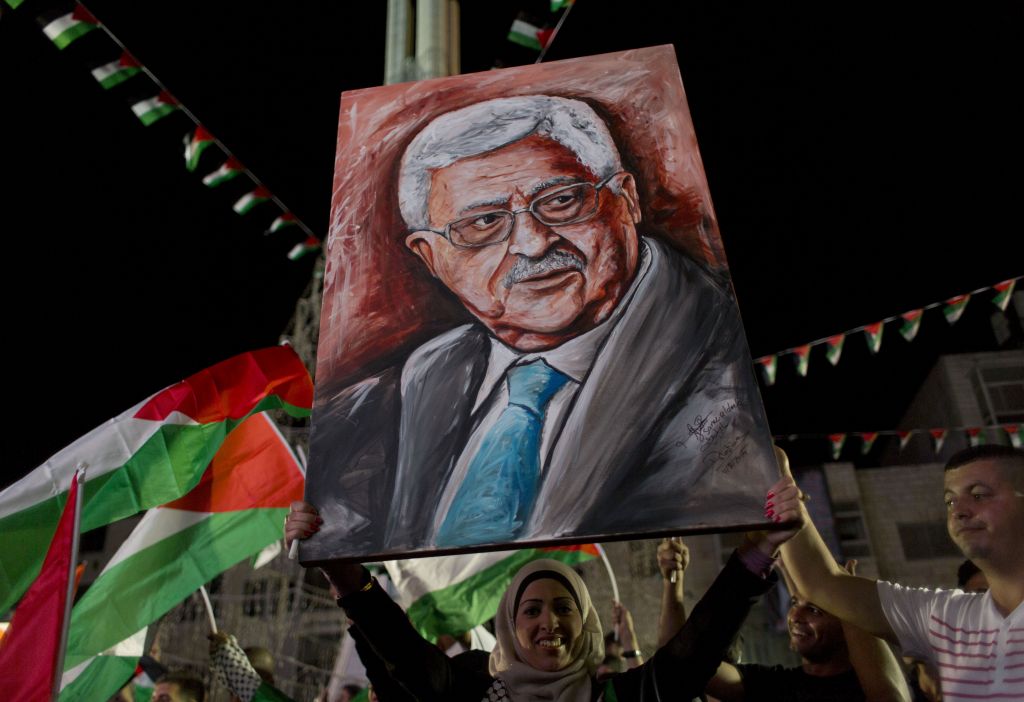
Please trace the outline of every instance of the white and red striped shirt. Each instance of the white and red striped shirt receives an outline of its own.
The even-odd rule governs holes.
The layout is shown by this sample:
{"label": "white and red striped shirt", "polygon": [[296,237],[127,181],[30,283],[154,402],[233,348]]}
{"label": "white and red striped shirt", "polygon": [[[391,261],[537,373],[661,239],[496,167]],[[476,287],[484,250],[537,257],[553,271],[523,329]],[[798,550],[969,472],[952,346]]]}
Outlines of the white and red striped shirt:
{"label": "white and red striped shirt", "polygon": [[966,593],[960,590],[937,590],[905,587],[879,580],[878,592],[884,614],[897,637],[905,655],[931,662],[939,672],[944,699],[954,702],[961,700],[1024,700],[1024,603],[1005,617],[997,610],[989,593]]}

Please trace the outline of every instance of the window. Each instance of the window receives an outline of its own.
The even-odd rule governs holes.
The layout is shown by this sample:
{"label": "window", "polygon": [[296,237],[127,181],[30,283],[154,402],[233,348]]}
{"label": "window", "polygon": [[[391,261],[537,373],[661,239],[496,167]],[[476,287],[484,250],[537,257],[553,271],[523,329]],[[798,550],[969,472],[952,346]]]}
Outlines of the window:
{"label": "window", "polygon": [[1024,422],[1024,364],[1016,363],[1005,363],[1001,364],[984,364],[977,367],[973,379],[974,389],[986,424],[994,424]]}

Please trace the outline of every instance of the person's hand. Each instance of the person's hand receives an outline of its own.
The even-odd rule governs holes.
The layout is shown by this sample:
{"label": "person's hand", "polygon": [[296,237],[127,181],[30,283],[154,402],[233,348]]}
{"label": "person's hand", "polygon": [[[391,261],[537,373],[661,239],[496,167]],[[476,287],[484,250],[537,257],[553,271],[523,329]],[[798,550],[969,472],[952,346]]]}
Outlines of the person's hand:
{"label": "person's hand", "polygon": [[658,566],[665,580],[676,582],[681,579],[683,573],[689,564],[690,556],[688,548],[679,536],[663,540],[659,545],[657,551]]}
{"label": "person's hand", "polygon": [[306,502],[296,501],[291,504],[289,512],[285,520],[284,528],[286,544],[286,548],[290,549],[293,541],[306,539],[318,531],[323,522],[315,507]]}
{"label": "person's hand", "polygon": [[210,643],[209,646],[209,651],[211,655],[221,647],[230,643],[230,636],[222,631],[208,633],[207,637]]}
{"label": "person's hand", "polygon": [[774,556],[780,546],[798,533],[802,528],[808,517],[803,503],[807,498],[800,490],[793,479],[790,471],[788,458],[783,450],[776,446],[774,449],[782,476],[768,491],[765,502],[765,517],[773,522],[780,523],[793,521],[798,523],[797,528],[781,531],[748,532],[748,537],[756,547],[767,555]]}
{"label": "person's hand", "polygon": [[630,612],[621,602],[613,601],[612,619],[614,631],[617,639],[622,645],[624,650],[630,651],[638,649],[632,617]]}
{"label": "person's hand", "polygon": [[845,570],[851,575],[856,575],[856,569],[859,562],[855,559],[848,559],[844,566]]}

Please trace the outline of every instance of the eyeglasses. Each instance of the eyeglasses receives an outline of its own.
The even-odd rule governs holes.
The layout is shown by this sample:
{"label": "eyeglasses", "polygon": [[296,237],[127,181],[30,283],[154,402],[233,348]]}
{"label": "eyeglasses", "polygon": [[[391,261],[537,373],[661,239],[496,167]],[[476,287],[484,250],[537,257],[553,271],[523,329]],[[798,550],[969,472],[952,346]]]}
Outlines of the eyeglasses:
{"label": "eyeglasses", "polygon": [[527,211],[540,223],[547,226],[561,226],[583,222],[594,216],[598,208],[600,191],[617,173],[595,184],[588,182],[573,183],[544,193],[532,200],[527,207],[517,210],[497,209],[475,214],[448,222],[444,230],[420,229],[442,235],[455,245],[464,248],[477,248],[501,243],[508,239],[514,227],[516,216]]}

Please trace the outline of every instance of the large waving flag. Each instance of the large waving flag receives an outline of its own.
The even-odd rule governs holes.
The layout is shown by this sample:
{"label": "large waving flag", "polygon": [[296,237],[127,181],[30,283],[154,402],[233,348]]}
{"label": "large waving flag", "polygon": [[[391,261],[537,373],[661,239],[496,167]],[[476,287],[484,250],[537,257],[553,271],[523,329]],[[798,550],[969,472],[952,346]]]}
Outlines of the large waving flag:
{"label": "large waving flag", "polygon": [[245,353],[212,366],[160,392],[99,427],[56,454],[24,478],[0,493],[0,530],[6,541],[0,552],[0,612],[10,607],[38,574],[49,537],[60,516],[66,497],[66,487],[77,463],[88,464],[81,529],[87,531],[168,502],[190,492],[224,440],[225,436],[250,414],[269,409],[283,409],[294,416],[308,416],[312,402],[312,382],[301,360],[290,347],[280,346]]}
{"label": "large waving flag", "polygon": [[414,626],[431,641],[441,634],[459,635],[495,616],[501,597],[519,568],[528,562],[540,558],[551,558],[572,566],[599,556],[595,545],[586,545],[539,548],[391,561],[384,562],[389,576],[399,593],[400,602]]}
{"label": "large waving flag", "polygon": [[262,413],[251,417],[229,435],[197,486],[183,498],[149,511],[72,611],[61,701],[108,699],[130,676],[142,651],[129,643],[145,637],[145,628],[220,573],[282,537],[282,525],[290,503],[303,497],[303,469],[272,420]]}

